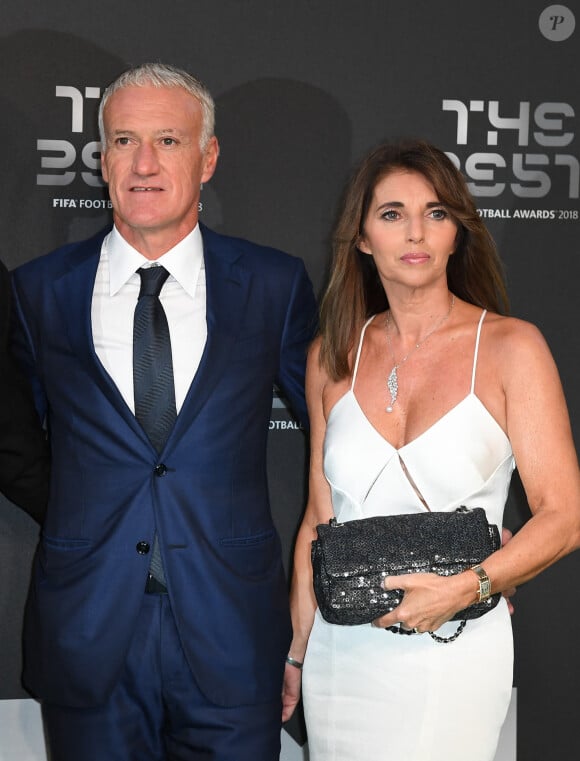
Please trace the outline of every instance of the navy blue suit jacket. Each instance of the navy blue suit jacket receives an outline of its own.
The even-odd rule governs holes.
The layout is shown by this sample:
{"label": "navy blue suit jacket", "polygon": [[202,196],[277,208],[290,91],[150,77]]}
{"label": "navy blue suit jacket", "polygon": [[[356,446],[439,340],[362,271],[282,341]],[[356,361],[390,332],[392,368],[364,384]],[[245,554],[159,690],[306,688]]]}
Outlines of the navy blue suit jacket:
{"label": "navy blue suit jacket", "polygon": [[207,287],[207,342],[200,366],[163,452],[159,456],[94,353],[91,325],[91,298],[104,232],[85,242],[68,245],[16,269],[13,280],[18,324],[14,347],[32,383],[40,413],[46,414],[53,456],[49,505],[34,565],[25,623],[25,683],[36,696],[64,706],[95,706],[107,698],[121,670],[143,596],[150,558],[135,549],[158,533],[173,612],[190,668],[204,693],[212,702],[229,707],[279,698],[290,625],[279,538],[272,522],[267,491],[266,444],[274,382],[281,387],[300,419],[305,420],[304,377],[306,351],[315,327],[315,299],[302,261],[278,251],[202,229]]}

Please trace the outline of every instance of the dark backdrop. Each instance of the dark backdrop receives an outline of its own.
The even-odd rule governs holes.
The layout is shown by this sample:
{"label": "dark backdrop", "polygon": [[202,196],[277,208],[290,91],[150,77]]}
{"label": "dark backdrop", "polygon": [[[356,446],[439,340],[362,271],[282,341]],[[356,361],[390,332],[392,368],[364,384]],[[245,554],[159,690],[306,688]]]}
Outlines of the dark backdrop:
{"label": "dark backdrop", "polygon": [[[485,3],[369,0],[355,2],[323,0],[146,0],[136,3],[3,0],[0,57],[0,139],[5,151],[0,191],[2,258],[11,268],[67,241],[86,237],[109,221],[108,205],[98,174],[95,115],[101,89],[125,67],[148,60],[165,60],[187,69],[207,82],[217,101],[217,130],[223,150],[216,175],[203,191],[202,219],[214,229],[279,247],[303,257],[318,290],[322,285],[328,260],[328,237],[342,187],[355,161],[384,137],[404,135],[424,136],[452,154],[470,180],[478,204],[499,246],[507,270],[513,313],[538,324],[548,339],[561,372],[577,439],[580,432],[577,284],[579,274],[579,172],[578,127],[580,48],[574,17],[580,21],[578,1],[556,6],[536,0],[489,0]],[[574,578],[580,570],[580,558],[573,555],[518,591],[514,624],[516,644],[515,684],[518,689],[518,759],[578,758],[577,726],[580,622]],[[29,519],[5,501],[0,506],[0,699],[26,697],[19,684],[21,615],[37,530]],[[269,467],[273,505],[288,557],[304,501],[305,441],[277,401],[272,412]],[[507,523],[516,529],[527,517],[526,500],[516,479],[508,507]]]}

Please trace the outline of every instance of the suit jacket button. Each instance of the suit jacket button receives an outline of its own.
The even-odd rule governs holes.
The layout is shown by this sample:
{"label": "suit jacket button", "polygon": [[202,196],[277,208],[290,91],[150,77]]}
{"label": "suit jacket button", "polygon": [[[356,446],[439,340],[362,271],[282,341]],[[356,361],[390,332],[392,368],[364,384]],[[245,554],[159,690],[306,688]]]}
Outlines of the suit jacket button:
{"label": "suit jacket button", "polygon": [[145,555],[149,553],[150,549],[150,544],[144,541],[141,541],[137,543],[136,548],[137,552],[141,555]]}
{"label": "suit jacket button", "polygon": [[155,467],[154,472],[157,477],[161,477],[167,474],[167,467],[162,463],[160,464],[159,464]]}

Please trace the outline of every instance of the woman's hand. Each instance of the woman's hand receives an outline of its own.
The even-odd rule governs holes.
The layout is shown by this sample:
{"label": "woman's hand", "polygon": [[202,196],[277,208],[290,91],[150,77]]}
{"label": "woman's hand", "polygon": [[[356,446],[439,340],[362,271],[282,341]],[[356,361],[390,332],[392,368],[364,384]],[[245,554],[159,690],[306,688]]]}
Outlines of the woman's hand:
{"label": "woman's hand", "polygon": [[444,577],[429,573],[420,573],[386,577],[384,584],[386,590],[401,589],[405,593],[401,603],[391,612],[374,621],[373,625],[382,628],[399,624],[405,629],[416,630],[420,633],[437,630],[441,625],[450,620],[455,613],[473,603],[476,597],[477,578],[473,572],[469,571],[454,576]]}
{"label": "woman's hand", "polygon": [[301,670],[293,665],[286,664],[285,669],[282,696],[282,722],[288,721],[292,716],[300,698],[301,686]]}
{"label": "woman's hand", "polygon": [[[477,590],[477,579],[469,570],[457,575],[444,577],[433,574],[411,574],[387,577],[384,584],[386,590],[401,589],[405,594],[403,600],[394,610],[373,622],[375,626],[382,628],[400,623],[404,629],[417,629],[421,632],[434,631],[450,619],[459,610],[463,610],[475,601]],[[509,598],[515,594],[515,588],[510,588],[503,593],[508,605],[509,612],[513,614],[513,606]],[[502,533],[502,547],[512,539],[512,533],[504,527]]]}

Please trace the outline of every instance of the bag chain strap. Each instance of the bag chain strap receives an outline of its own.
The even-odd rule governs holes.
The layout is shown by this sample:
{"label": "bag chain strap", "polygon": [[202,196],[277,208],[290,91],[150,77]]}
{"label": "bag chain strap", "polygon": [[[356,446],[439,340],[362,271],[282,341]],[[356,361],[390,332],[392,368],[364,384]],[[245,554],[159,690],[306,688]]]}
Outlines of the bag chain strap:
{"label": "bag chain strap", "polygon": [[[431,631],[427,632],[432,639],[438,643],[445,644],[452,642],[457,639],[464,629],[466,625],[466,620],[462,620],[458,625],[457,630],[451,635],[447,637],[442,637]],[[385,631],[388,631],[402,635],[412,635],[420,633],[416,632],[412,629],[406,629],[400,626],[391,626],[385,627]]]}

